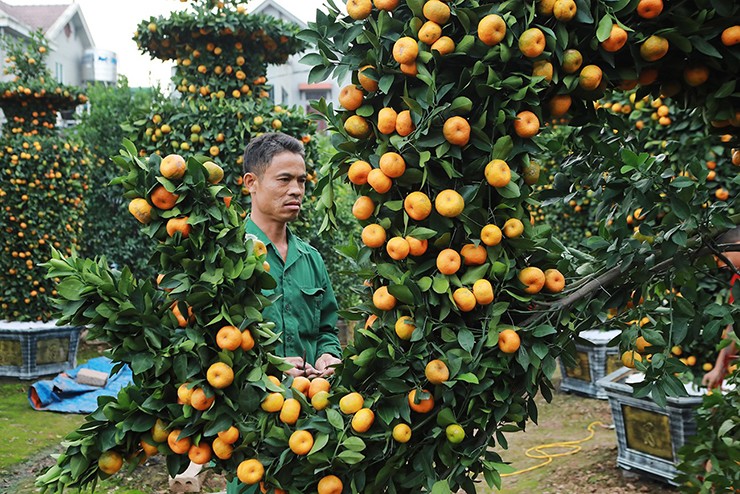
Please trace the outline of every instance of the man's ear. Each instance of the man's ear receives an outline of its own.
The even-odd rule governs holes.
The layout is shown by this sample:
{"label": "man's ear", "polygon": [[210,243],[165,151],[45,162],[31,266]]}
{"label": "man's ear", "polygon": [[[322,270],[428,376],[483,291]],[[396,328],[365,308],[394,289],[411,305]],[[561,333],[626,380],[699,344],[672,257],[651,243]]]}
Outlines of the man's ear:
{"label": "man's ear", "polygon": [[248,172],[244,175],[243,180],[243,186],[249,190],[251,195],[252,191],[253,193],[253,188],[255,184],[258,180],[257,176],[253,173],[252,172]]}

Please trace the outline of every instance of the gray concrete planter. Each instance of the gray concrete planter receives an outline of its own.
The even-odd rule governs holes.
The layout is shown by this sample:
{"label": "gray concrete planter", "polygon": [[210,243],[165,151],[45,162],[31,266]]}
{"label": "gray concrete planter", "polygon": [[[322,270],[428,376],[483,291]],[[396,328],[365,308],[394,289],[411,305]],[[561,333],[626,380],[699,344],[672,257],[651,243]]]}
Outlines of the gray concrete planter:
{"label": "gray concrete planter", "polygon": [[576,344],[576,352],[577,366],[568,369],[560,359],[562,379],[560,391],[573,392],[589,397],[601,399],[607,399],[606,393],[596,382],[613,371],[622,367],[618,347],[607,347],[607,343],[621,333],[619,330],[606,331],[591,330],[580,333],[580,337],[588,341],[590,345]]}
{"label": "gray concrete planter", "polygon": [[43,322],[18,322],[0,321],[0,376],[24,379],[35,379],[41,376],[56,374],[64,370],[75,367],[78,344],[81,328],[65,326],[61,327],[55,325],[55,321]]}
{"label": "gray concrete planter", "polygon": [[649,398],[633,398],[631,382],[640,381],[642,374],[632,369],[624,367],[602,378],[599,383],[607,393],[618,440],[618,452],[617,465],[621,468],[634,471],[673,485],[678,485],[674,480],[678,473],[676,467],[679,462],[677,452],[696,431],[695,409],[702,404],[702,396],[693,396],[678,398],[667,398],[667,404],[665,408],[660,407]]}

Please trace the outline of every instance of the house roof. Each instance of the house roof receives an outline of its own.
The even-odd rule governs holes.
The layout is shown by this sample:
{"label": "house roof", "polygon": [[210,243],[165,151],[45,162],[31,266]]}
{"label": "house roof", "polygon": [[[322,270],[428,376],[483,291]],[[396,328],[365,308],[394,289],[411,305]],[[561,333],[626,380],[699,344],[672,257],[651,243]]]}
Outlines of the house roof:
{"label": "house roof", "polygon": [[[283,17],[283,19],[287,20],[296,24],[302,28],[306,28],[306,23],[300,19],[291,12],[279,2],[276,0],[264,0],[263,2],[254,8],[253,13],[261,13],[267,10],[271,7],[279,12]],[[287,0],[290,1],[296,1],[294,0]]]}
{"label": "house roof", "polygon": [[70,4],[50,5],[25,5],[21,6],[15,5],[10,5],[4,2],[0,1],[0,9],[24,24],[28,25],[33,30],[41,29],[46,33],[59,17],[71,6]]}
{"label": "house roof", "polygon": [[90,47],[95,46],[92,37],[79,5],[78,3],[46,5],[12,5],[0,0],[0,24],[10,26],[25,35],[39,29],[43,31],[47,39],[51,43],[67,24],[72,22],[85,38]]}

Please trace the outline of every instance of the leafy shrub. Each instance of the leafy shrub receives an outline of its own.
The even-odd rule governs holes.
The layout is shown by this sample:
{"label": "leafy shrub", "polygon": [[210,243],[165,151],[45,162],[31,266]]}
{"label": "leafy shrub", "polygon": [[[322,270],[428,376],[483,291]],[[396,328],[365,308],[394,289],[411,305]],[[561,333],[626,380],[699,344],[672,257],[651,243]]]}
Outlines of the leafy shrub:
{"label": "leafy shrub", "polygon": [[[115,86],[96,84],[88,87],[89,109],[83,112],[79,124],[73,129],[80,141],[86,143],[95,158],[89,170],[90,188],[87,199],[88,211],[85,217],[85,223],[82,254],[92,257],[105,255],[109,262],[119,266],[128,265],[136,275],[154,274],[152,268],[146,265],[151,255],[151,246],[146,242],[134,222],[128,220],[127,205],[122,199],[122,189],[109,183],[123,172],[111,159],[120,149],[122,140],[127,134],[118,122],[122,120],[134,120],[149,112],[154,102],[164,100],[157,89],[135,90],[129,87],[126,77],[121,77]],[[111,218],[126,216],[127,221],[112,223]]]}

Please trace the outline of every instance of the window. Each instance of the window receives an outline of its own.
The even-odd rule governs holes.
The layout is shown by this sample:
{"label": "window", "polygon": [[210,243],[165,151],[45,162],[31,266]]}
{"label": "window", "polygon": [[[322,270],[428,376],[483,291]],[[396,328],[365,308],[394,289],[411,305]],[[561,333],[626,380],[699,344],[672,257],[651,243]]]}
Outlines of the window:
{"label": "window", "polygon": [[328,101],[332,100],[331,99],[331,90],[324,90],[321,89],[317,90],[306,90],[302,91],[303,98],[307,101],[316,100],[323,98]]}
{"label": "window", "polygon": [[63,84],[64,82],[63,66],[61,63],[57,62],[55,64],[55,77],[58,83]]}

